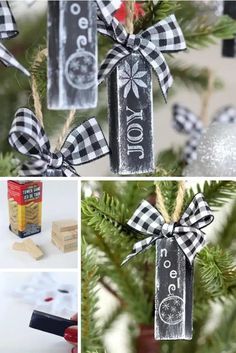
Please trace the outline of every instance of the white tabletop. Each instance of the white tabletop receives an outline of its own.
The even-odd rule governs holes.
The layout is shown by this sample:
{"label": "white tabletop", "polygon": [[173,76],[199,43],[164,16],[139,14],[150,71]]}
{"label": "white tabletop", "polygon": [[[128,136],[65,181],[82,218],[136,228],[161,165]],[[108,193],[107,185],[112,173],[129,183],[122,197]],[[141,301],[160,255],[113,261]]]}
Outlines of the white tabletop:
{"label": "white tabletop", "polygon": [[[23,299],[14,297],[13,293],[17,286],[22,286],[27,280],[31,278],[32,273],[0,273],[0,311],[1,315],[0,334],[0,351],[7,353],[71,353],[71,345],[66,342],[64,338],[30,328],[29,329],[29,324],[32,312],[34,308],[33,305],[25,303]],[[77,285],[77,277],[76,273],[53,273],[57,280],[70,284]]]}
{"label": "white tabletop", "polygon": [[0,268],[54,268],[77,268],[77,253],[76,251],[64,254],[55,246],[51,243],[51,229],[53,221],[69,219],[78,219],[78,186],[77,181],[64,180],[43,180],[42,232],[30,237],[35,243],[41,247],[45,255],[41,260],[37,261],[32,258],[26,253],[19,251],[12,250],[12,246],[14,242],[22,240],[9,230],[8,200],[7,199],[7,183],[1,180],[0,187],[0,236],[1,240],[0,253]]}

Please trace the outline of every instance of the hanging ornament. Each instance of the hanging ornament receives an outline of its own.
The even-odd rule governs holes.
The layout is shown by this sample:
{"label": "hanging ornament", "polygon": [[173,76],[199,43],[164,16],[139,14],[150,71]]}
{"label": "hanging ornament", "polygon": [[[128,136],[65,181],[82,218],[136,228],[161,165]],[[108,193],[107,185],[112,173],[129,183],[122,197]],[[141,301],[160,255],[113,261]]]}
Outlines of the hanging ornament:
{"label": "hanging ornament", "polygon": [[78,176],[74,168],[76,166],[88,163],[104,156],[109,153],[109,149],[107,143],[100,127],[95,118],[91,118],[80,125],[70,132],[66,138],[59,151],[51,152],[50,142],[42,126],[32,111],[25,108],[21,108],[16,112],[9,135],[9,142],[12,147],[23,155],[30,157],[29,163],[25,163],[22,172],[22,176]]}
{"label": "hanging ornament", "polygon": [[[184,161],[188,164],[192,162],[197,159],[197,150],[201,137],[205,130],[203,124],[201,120],[197,115],[187,108],[179,104],[175,104],[173,107],[173,126],[178,132],[183,133],[189,136],[183,152],[183,157]],[[225,106],[218,111],[213,118],[211,122],[217,122],[225,124],[236,124],[236,109],[231,106]]]}
{"label": "hanging ornament", "polygon": [[147,201],[143,201],[134,213],[128,223],[131,228],[136,231],[143,234],[146,238],[134,244],[132,251],[126,258],[123,263],[124,264],[137,255],[147,250],[152,246],[156,246],[156,263],[155,308],[155,339],[160,340],[173,340],[184,339],[188,340],[192,338],[192,313],[193,291],[193,264],[196,253],[202,249],[205,243],[205,235],[202,229],[211,223],[214,218],[208,205],[204,199],[203,195],[199,193],[193,199],[183,214],[177,222],[166,222],[160,212]]}
{"label": "hanging ornament", "polygon": [[171,85],[173,80],[162,52],[173,52],[185,50],[186,46],[183,35],[174,15],[171,15],[139,34],[128,34],[123,25],[114,17],[109,26],[100,18],[98,25],[98,29],[101,34],[108,36],[113,39],[116,43],[108,53],[100,68],[99,75],[99,84],[107,78],[108,90],[108,96],[111,160],[111,170],[115,173],[123,175],[149,173],[154,172],[153,129],[153,104],[152,81],[152,68],[157,76],[164,99],[167,100],[167,92]]}
{"label": "hanging ornament", "polygon": [[[234,177],[236,174],[236,123],[232,124],[212,123],[203,135],[200,141],[197,151],[197,158],[196,162],[199,169],[198,175],[200,174],[205,177],[211,176],[216,177]],[[190,171],[191,175],[193,174],[191,171],[191,164],[190,166]],[[188,175],[187,170],[184,174]],[[192,167],[196,169],[196,165]]]}
{"label": "hanging ornament", "polygon": [[[9,39],[14,37],[18,35],[18,31],[16,27],[16,23],[14,17],[12,13],[9,5],[7,1],[0,1],[0,40]],[[30,74],[14,57],[5,47],[1,42],[0,45],[0,62],[4,65],[8,67],[14,67],[19,70],[23,73],[28,76],[30,76]]]}
{"label": "hanging ornament", "polygon": [[97,104],[97,6],[100,11],[103,19],[110,23],[112,13],[118,8],[119,4],[116,0],[108,1],[96,0],[82,1],[84,0],[74,1],[61,0],[57,1],[49,1],[48,4],[48,109],[64,109],[62,110],[95,108]]}
{"label": "hanging ornament", "polygon": [[78,309],[77,306],[77,291],[75,286],[70,284],[61,283],[56,280],[52,274],[44,272],[46,273],[34,274],[27,283],[16,289],[13,294],[24,302],[30,305],[35,309],[48,313],[64,317],[70,317],[76,313]]}
{"label": "hanging ornament", "polygon": [[[223,40],[223,44],[222,53],[223,57],[236,57],[236,32],[235,34],[235,38],[231,39]],[[235,1],[231,1],[225,0],[224,3],[224,14],[229,16],[236,20],[236,3]]]}

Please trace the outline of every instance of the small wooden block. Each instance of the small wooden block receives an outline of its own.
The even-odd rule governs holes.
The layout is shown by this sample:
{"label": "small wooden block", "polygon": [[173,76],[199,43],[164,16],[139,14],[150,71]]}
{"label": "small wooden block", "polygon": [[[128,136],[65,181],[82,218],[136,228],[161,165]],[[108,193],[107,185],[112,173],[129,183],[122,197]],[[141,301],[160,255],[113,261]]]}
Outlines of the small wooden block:
{"label": "small wooden block", "polygon": [[39,246],[34,243],[31,239],[27,239],[20,243],[14,243],[13,245],[13,249],[19,251],[23,251],[27,252],[36,260],[40,260],[44,255],[44,254]]}
{"label": "small wooden block", "polygon": [[77,231],[70,231],[72,232],[67,231],[62,233],[59,233],[52,231],[52,237],[56,237],[62,241],[64,241],[64,242],[68,240],[77,239],[78,236]]}
{"label": "small wooden block", "polygon": [[53,222],[52,227],[53,230],[58,233],[60,232],[71,231],[77,230],[77,228],[78,226],[76,221],[71,219],[70,220],[66,220],[58,221]]}
{"label": "small wooden block", "polygon": [[27,252],[27,250],[25,244],[23,242],[19,243],[16,242],[14,243],[12,249],[13,247],[13,250],[19,251],[23,251]]}
{"label": "small wooden block", "polygon": [[68,245],[64,245],[59,241],[55,238],[53,238],[51,239],[53,244],[60,250],[65,253],[69,252],[76,251],[78,247],[77,245],[77,241],[76,243],[73,243]]}

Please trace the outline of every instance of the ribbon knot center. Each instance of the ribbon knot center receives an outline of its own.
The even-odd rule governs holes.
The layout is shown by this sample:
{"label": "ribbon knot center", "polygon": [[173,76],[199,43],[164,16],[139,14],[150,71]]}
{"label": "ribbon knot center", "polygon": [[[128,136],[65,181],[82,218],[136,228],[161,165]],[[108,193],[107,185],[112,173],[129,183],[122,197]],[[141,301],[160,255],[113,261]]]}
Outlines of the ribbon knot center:
{"label": "ribbon knot center", "polygon": [[57,152],[55,153],[51,153],[50,157],[49,158],[49,163],[48,161],[49,167],[50,167],[54,169],[58,169],[62,167],[64,159],[62,154],[61,152]]}
{"label": "ribbon knot center", "polygon": [[141,38],[138,36],[133,34],[129,34],[127,39],[126,46],[131,49],[135,51],[139,50],[140,48],[141,42]]}
{"label": "ribbon knot center", "polygon": [[168,238],[173,236],[174,228],[174,223],[164,223],[162,227],[161,231],[164,237]]}

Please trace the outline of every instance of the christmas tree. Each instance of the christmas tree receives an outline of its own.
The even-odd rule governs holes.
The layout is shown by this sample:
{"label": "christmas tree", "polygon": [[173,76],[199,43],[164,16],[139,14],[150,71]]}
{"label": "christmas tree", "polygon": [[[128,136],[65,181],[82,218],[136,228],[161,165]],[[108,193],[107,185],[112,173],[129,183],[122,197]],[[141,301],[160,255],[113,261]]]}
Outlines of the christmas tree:
{"label": "christmas tree", "polygon": [[[118,328],[117,324],[121,318],[128,314],[126,322],[126,328],[122,327],[122,331],[126,330],[129,341],[125,352],[151,353],[186,352],[208,353],[225,352],[235,352],[236,338],[235,340],[236,282],[235,251],[236,216],[236,183],[232,181],[206,181],[199,184],[192,182],[162,181],[158,182],[148,181],[112,181],[90,182],[83,182],[82,189],[82,233],[83,239],[82,266],[82,349],[84,353],[104,352],[113,353],[104,342],[107,333],[114,334]],[[155,273],[155,247],[137,256],[125,266],[120,265],[130,251],[135,242],[141,239],[139,234],[133,231],[127,226],[127,222],[140,203],[144,199],[162,210],[162,214],[166,213],[169,219],[178,219],[197,191],[201,192],[216,217],[220,213],[220,218],[214,228],[214,234],[209,242],[197,256],[195,260],[194,279],[194,294],[193,339],[189,341],[153,341],[153,312],[155,287],[154,283]],[[98,313],[100,309],[99,298],[100,291],[104,289],[116,299],[116,306],[106,309],[106,316],[98,319]]]}
{"label": "christmas tree", "polygon": [[[96,116],[103,128],[107,130],[107,102],[105,84],[101,85],[99,89],[99,104],[97,109],[78,112],[71,118],[66,112],[51,111],[46,108],[46,91],[47,77],[46,62],[47,58],[46,43],[46,10],[39,12],[33,12],[37,2],[32,5],[33,20],[25,20],[24,15],[18,15],[16,19],[20,33],[18,37],[10,41],[8,48],[31,73],[31,79],[24,78],[21,73],[15,73],[10,69],[2,69],[0,75],[3,98],[1,108],[1,140],[0,149],[2,153],[0,157],[0,174],[4,176],[17,174],[18,168],[15,161],[15,157],[22,159],[20,155],[12,151],[7,139],[13,116],[20,106],[27,106],[34,110],[34,103],[32,91],[36,86],[41,104],[43,120],[46,132],[55,147],[58,143],[57,138],[65,125],[71,127],[91,116]],[[236,31],[236,21],[229,17],[216,14],[218,2],[208,1],[177,1],[165,0],[153,1],[132,1],[132,11],[126,10],[127,2],[123,2],[121,8],[116,16],[127,25],[132,27],[135,33],[142,31],[174,12],[183,32],[188,49],[196,51],[207,47],[220,40],[234,38]],[[201,94],[209,87],[209,71],[205,68],[199,67],[180,61],[177,56],[167,55],[166,59],[174,79],[175,85],[171,91],[173,96],[182,87],[187,87]],[[184,165],[182,158],[182,151],[172,148],[163,151],[157,156],[156,175],[181,175]],[[112,44],[107,38],[99,36],[99,60],[103,60]],[[215,77],[212,83],[213,91],[223,88],[223,77]],[[154,97],[155,103],[159,105],[163,104],[162,94],[155,84]],[[10,2],[14,13],[26,4],[22,1],[18,2]],[[27,7],[24,11],[31,11]]]}

